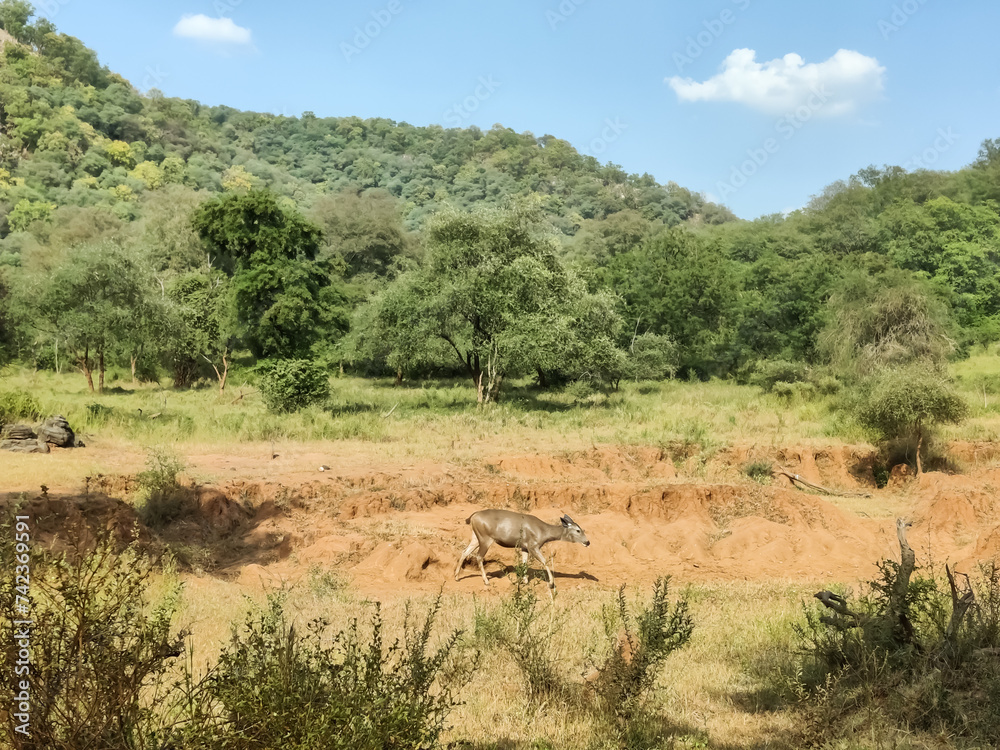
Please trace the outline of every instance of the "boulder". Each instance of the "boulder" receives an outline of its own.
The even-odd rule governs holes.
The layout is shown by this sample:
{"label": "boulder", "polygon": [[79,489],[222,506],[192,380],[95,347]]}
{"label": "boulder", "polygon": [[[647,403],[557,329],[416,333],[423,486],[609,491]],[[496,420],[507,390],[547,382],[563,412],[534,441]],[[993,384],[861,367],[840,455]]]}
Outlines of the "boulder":
{"label": "boulder", "polygon": [[45,441],[34,438],[28,438],[26,439],[6,439],[0,440],[0,450],[27,453],[50,453],[49,445]]}
{"label": "boulder", "polygon": [[76,444],[75,435],[68,422],[62,415],[54,415],[45,420],[39,428],[38,433],[39,438],[44,441],[58,447],[72,447]]}
{"label": "boulder", "polygon": [[12,440],[35,440],[37,436],[33,429],[29,425],[19,424],[11,424],[4,427],[0,434],[0,438]]}

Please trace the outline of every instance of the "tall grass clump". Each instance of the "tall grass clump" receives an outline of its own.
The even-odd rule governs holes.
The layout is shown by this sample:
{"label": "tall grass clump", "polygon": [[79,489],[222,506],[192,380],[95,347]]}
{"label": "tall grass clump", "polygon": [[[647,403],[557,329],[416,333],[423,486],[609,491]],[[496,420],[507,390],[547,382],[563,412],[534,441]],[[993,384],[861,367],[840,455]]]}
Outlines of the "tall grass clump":
{"label": "tall grass clump", "polygon": [[42,408],[37,398],[30,393],[22,389],[0,392],[0,428],[8,424],[15,423],[20,420],[37,421],[42,416]]}

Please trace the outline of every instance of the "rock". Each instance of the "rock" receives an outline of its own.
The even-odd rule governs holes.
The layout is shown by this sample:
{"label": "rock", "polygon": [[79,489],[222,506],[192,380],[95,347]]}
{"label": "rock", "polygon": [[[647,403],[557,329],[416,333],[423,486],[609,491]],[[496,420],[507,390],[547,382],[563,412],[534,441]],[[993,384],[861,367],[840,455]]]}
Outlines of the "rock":
{"label": "rock", "polygon": [[74,447],[75,443],[75,435],[68,422],[62,415],[55,415],[45,420],[39,428],[38,432],[39,438],[58,447]]}
{"label": "rock", "polygon": [[19,424],[12,424],[4,427],[0,436],[5,439],[16,440],[34,440],[38,437],[29,425]]}
{"label": "rock", "polygon": [[33,439],[8,439],[0,440],[0,450],[5,450],[14,452],[31,453],[49,453],[49,446],[45,441],[32,438]]}

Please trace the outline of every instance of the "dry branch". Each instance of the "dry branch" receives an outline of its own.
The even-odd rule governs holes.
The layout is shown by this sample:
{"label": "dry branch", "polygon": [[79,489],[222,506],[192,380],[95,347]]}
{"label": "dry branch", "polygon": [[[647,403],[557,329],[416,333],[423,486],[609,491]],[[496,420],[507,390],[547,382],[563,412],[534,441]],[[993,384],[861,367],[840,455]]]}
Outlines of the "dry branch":
{"label": "dry branch", "polygon": [[892,619],[896,639],[902,643],[912,644],[914,633],[912,624],[909,619],[907,611],[907,595],[909,588],[909,582],[915,567],[915,555],[906,538],[906,528],[911,524],[899,517],[896,522],[897,536],[901,550],[901,562],[889,594],[889,612]]}
{"label": "dry branch", "polygon": [[850,610],[847,605],[846,599],[832,592],[825,590],[813,595],[826,607],[834,610],[838,616],[821,616],[820,621],[841,630],[857,627],[865,620],[863,616]]}
{"label": "dry branch", "polygon": [[952,613],[946,632],[946,638],[949,642],[953,642],[961,622],[968,610],[975,603],[975,596],[970,583],[968,575],[962,574],[965,578],[965,584],[966,590],[959,596],[958,588],[955,575],[947,564],[945,568],[950,587],[953,608]]}
{"label": "dry branch", "polygon": [[820,491],[833,496],[850,497],[862,497],[867,498],[871,497],[871,493],[857,492],[848,492],[836,491],[810,482],[804,479],[799,474],[794,474],[780,466],[776,466],[772,471],[773,474],[780,475],[784,475],[792,481],[814,490]]}

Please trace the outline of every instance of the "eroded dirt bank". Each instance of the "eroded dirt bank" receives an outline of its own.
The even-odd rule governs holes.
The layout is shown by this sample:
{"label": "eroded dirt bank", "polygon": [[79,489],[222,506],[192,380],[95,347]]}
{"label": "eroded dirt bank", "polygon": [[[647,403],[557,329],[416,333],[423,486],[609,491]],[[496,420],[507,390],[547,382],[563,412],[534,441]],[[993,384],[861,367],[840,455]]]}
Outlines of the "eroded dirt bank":
{"label": "eroded dirt bank", "polygon": [[[732,448],[707,458],[627,446],[603,446],[564,455],[499,456],[475,463],[352,465],[264,472],[225,467],[235,478],[199,484],[188,480],[174,499],[184,510],[177,519],[156,530],[140,525],[128,500],[135,492],[135,478],[127,475],[91,477],[82,489],[56,488],[27,494],[40,541],[57,545],[72,518],[114,527],[124,539],[138,532],[144,544],[160,548],[169,544],[194,573],[228,578],[251,588],[296,581],[318,570],[334,572],[364,592],[385,597],[440,590],[483,592],[477,568],[469,563],[456,584],[452,577],[457,557],[471,537],[464,520],[478,508],[501,507],[530,512],[552,522],[567,512],[587,531],[591,547],[555,543],[547,547],[560,587],[616,587],[624,582],[643,583],[669,573],[681,581],[766,579],[851,581],[871,577],[875,560],[897,554],[893,518],[900,513],[914,522],[910,540],[925,560],[958,562],[960,569],[1000,554],[1000,526],[994,501],[1000,478],[992,445],[953,445],[955,459],[966,464],[965,474],[927,473],[918,481],[897,473],[886,489],[874,489],[873,452],[862,447],[786,448],[763,456],[756,449]],[[835,497],[804,493],[782,477],[765,486],[747,480],[741,469],[750,461],[767,459],[812,482],[857,496]],[[493,549],[488,571],[498,578],[515,561],[512,551]],[[190,463],[203,474],[219,467],[196,455]]]}

